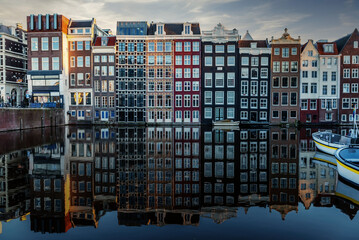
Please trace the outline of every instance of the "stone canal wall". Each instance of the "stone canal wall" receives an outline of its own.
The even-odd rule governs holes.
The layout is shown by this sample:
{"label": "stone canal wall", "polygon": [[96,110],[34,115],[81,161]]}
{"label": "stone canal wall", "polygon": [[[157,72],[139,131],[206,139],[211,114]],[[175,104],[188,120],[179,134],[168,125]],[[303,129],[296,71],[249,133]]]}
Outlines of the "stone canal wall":
{"label": "stone canal wall", "polygon": [[0,108],[0,132],[3,131],[19,130],[35,128],[44,127],[65,125],[64,117],[64,113],[63,109],[55,109],[47,108],[49,109],[25,108],[21,108],[17,109],[13,108]]}

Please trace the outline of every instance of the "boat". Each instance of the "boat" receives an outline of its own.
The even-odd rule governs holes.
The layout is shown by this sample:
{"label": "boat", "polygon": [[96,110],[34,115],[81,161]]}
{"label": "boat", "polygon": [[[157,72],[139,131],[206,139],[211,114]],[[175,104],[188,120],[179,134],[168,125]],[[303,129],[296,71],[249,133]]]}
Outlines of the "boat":
{"label": "boat", "polygon": [[356,110],[354,107],[353,116],[353,129],[351,129],[349,135],[347,136],[342,136],[342,135],[329,132],[316,132],[312,134],[312,137],[314,141],[316,146],[319,150],[328,154],[334,155],[336,151],[338,149],[346,147],[350,145],[359,145],[359,132],[358,127],[356,121]]}
{"label": "boat", "polygon": [[359,147],[357,146],[350,146],[348,147],[342,148],[336,151],[335,153],[335,157],[337,161],[337,170],[339,175],[344,179],[359,186]]}
{"label": "boat", "polygon": [[333,167],[337,166],[337,162],[335,157],[332,155],[327,154],[322,152],[316,152],[313,158],[314,162],[319,162],[319,164],[327,163],[329,165],[327,166]]}
{"label": "boat", "polygon": [[220,121],[214,121],[213,124],[215,126],[239,126],[239,121],[227,120],[222,120]]}
{"label": "boat", "polygon": [[359,205],[359,188],[356,186],[346,182],[345,181],[338,178],[337,184],[336,187],[336,191],[335,195],[341,198],[348,200],[353,203],[357,205]]}

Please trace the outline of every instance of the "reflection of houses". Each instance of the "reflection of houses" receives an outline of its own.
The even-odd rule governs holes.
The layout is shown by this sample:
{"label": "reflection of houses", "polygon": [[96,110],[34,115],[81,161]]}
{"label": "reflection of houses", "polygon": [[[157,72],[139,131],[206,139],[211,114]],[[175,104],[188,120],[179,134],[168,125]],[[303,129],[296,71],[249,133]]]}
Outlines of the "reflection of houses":
{"label": "reflection of houses", "polygon": [[126,128],[118,128],[117,142],[118,146],[118,174],[119,178],[118,187],[118,208],[119,220],[123,210],[125,212],[141,210],[146,208],[146,185],[147,183],[146,178],[147,174],[146,169],[146,145],[145,136],[146,132],[144,127],[128,127]]}
{"label": "reflection of houses", "polygon": [[234,206],[236,203],[237,193],[235,192],[238,188],[238,176],[235,175],[236,170],[235,163],[236,154],[235,153],[235,142],[238,142],[238,135],[234,131],[214,130],[210,129],[203,129],[201,136],[202,136],[202,150],[201,154],[202,164],[201,168],[202,172],[201,181],[203,198],[202,201],[202,207],[213,206]]}
{"label": "reflection of houses", "polygon": [[293,128],[286,128],[272,127],[270,130],[270,134],[269,138],[271,143],[270,148],[270,166],[271,170],[270,175],[271,182],[269,191],[270,195],[270,208],[276,210],[281,213],[283,221],[286,215],[286,214],[293,210],[298,211],[298,137],[297,129]]}
{"label": "reflection of houses", "polygon": [[200,148],[199,144],[200,138],[200,129],[197,127],[178,127],[174,129],[174,149],[175,147],[174,155],[174,195],[175,193],[174,206],[177,209],[198,209],[200,204]]}
{"label": "reflection of houses", "polygon": [[98,222],[96,216],[93,203],[94,197],[94,164],[93,157],[94,159],[93,140],[93,129],[79,128],[69,128],[70,135],[69,143],[70,181],[70,194],[71,200],[70,209],[71,221],[74,226],[93,226],[97,227]]}
{"label": "reflection of houses", "polygon": [[27,176],[28,166],[27,156],[26,151],[16,151],[6,154],[0,156],[0,220],[8,220],[20,217],[26,215],[30,210],[30,201],[28,188],[29,184]]}
{"label": "reflection of houses", "polygon": [[147,144],[146,152],[147,158],[147,207],[157,209],[173,209],[173,169],[174,165],[173,160],[173,129],[170,127],[149,127],[146,134]]}
{"label": "reflection of houses", "polygon": [[116,201],[116,192],[117,172],[116,149],[116,133],[114,129],[108,128],[95,128],[95,141],[94,152],[95,156],[94,169],[94,174],[95,178],[94,185],[95,194],[94,203],[96,211],[100,211],[98,217],[100,217],[107,211],[117,210]]}
{"label": "reflection of houses", "polygon": [[268,184],[268,160],[269,162],[268,153],[268,136],[269,132],[268,129],[241,129],[239,133],[240,145],[240,163],[239,170],[240,186],[238,199],[238,203],[243,206],[258,205],[267,205],[269,200],[268,195],[269,191]]}
{"label": "reflection of houses", "polygon": [[67,176],[66,164],[64,154],[64,145],[58,143],[41,146],[34,149],[30,155],[29,170],[30,177],[31,209],[31,231],[46,233],[44,232],[55,233],[66,232],[71,226],[69,211],[69,179]]}

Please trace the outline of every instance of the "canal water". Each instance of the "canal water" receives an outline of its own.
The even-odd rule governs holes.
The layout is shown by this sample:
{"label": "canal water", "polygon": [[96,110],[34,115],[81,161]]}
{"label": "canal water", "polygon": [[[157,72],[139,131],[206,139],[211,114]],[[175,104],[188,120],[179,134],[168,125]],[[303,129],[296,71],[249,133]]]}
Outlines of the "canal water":
{"label": "canal water", "polygon": [[[357,239],[359,200],[359,189],[338,177],[335,159],[317,151],[310,135],[319,128],[286,128],[259,126],[251,128],[229,129],[218,129],[210,127],[169,127],[165,126],[147,127],[128,126],[115,128],[103,127],[78,127],[48,128],[0,133],[0,239],[197,239]],[[347,129],[333,128],[326,130],[347,134]]]}

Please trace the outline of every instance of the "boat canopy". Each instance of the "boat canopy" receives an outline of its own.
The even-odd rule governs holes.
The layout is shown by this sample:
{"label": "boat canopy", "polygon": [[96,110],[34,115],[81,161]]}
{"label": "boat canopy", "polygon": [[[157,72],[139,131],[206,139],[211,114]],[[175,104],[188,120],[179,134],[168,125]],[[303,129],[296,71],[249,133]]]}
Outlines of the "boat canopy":
{"label": "boat canopy", "polygon": [[340,149],[339,156],[344,160],[350,162],[359,162],[359,148],[346,148],[341,150]]}

